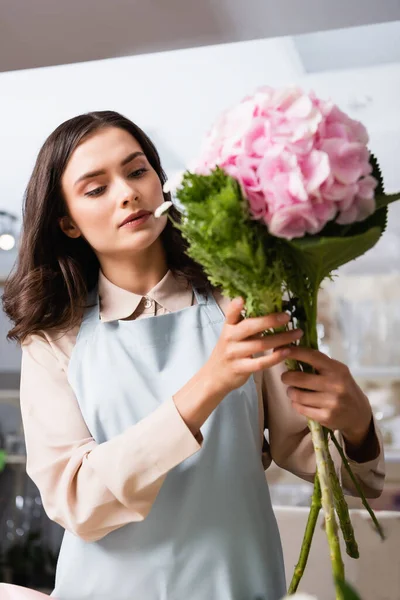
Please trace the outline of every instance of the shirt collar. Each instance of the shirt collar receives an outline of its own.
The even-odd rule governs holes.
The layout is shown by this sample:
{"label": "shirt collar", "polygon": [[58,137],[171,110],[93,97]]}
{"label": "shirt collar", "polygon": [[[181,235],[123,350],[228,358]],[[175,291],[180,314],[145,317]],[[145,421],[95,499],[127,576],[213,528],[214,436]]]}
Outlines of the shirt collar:
{"label": "shirt collar", "polygon": [[[144,296],[136,294],[119,287],[106,278],[104,274],[100,270],[98,287],[100,300],[100,314],[102,322],[108,322],[121,319],[125,319],[131,316],[138,306]],[[192,305],[192,287],[184,280],[175,276],[169,269],[165,276],[145,295],[170,312],[172,312],[186,308]]]}

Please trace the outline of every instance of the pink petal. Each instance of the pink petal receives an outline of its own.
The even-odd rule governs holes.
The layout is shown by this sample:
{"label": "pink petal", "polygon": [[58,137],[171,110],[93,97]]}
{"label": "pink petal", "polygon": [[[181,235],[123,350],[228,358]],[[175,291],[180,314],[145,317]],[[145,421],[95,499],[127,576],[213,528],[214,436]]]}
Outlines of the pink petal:
{"label": "pink petal", "polygon": [[366,165],[369,161],[369,153],[366,147],[359,143],[349,143],[342,139],[335,138],[324,141],[321,145],[321,149],[328,154],[332,173],[339,182],[346,184],[355,183],[362,175]]}
{"label": "pink petal", "polygon": [[302,173],[306,182],[307,193],[312,194],[326,181],[330,174],[330,165],[328,155],[324,152],[313,150],[310,153],[301,164]]}
{"label": "pink petal", "polygon": [[367,176],[358,181],[358,196],[362,198],[369,199],[373,199],[375,194],[375,190],[378,184],[377,180],[371,176]]}
{"label": "pink petal", "polygon": [[295,198],[300,201],[308,201],[308,194],[304,184],[304,182],[300,171],[290,173],[289,178],[289,184],[288,189],[291,195]]}
{"label": "pink petal", "polygon": [[269,230],[271,234],[288,239],[292,239],[296,237],[301,237],[307,233],[316,233],[321,230],[321,225],[309,205],[307,211],[303,205],[293,205],[274,212],[268,222]]}
{"label": "pink petal", "polygon": [[340,183],[335,182],[328,186],[322,186],[321,190],[321,194],[324,201],[332,202],[336,203],[340,205],[340,210],[346,210],[353,202],[355,197],[358,192],[358,184],[345,185]]}
{"label": "pink petal", "polygon": [[358,212],[356,220],[361,222],[374,213],[376,208],[376,204],[374,198],[363,198],[359,197],[356,204],[357,206]]}
{"label": "pink petal", "polygon": [[350,224],[356,221],[357,219],[357,215],[358,213],[357,208],[354,204],[346,211],[344,211],[340,213],[336,220],[337,223],[343,225]]}
{"label": "pink petal", "polygon": [[310,116],[314,108],[313,103],[309,96],[304,94],[299,97],[287,108],[286,113],[286,117],[290,119],[305,119]]}

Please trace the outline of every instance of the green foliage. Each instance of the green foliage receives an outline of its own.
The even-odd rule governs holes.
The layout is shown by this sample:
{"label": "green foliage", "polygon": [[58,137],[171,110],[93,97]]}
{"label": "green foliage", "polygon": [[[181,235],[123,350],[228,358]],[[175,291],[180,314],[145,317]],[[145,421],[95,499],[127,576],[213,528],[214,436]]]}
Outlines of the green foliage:
{"label": "green foliage", "polygon": [[250,218],[246,202],[236,181],[226,176],[221,170],[217,169],[211,176],[201,176],[188,173],[184,176],[183,185],[177,193],[178,200],[184,207],[184,215],[181,224],[175,223],[189,243],[188,253],[192,258],[203,266],[211,283],[221,289],[224,295],[230,298],[241,296],[245,299],[247,314],[253,316],[267,314],[276,310],[281,310],[282,296],[282,284],[284,280],[284,265],[279,256],[279,241],[269,236],[266,228]]}

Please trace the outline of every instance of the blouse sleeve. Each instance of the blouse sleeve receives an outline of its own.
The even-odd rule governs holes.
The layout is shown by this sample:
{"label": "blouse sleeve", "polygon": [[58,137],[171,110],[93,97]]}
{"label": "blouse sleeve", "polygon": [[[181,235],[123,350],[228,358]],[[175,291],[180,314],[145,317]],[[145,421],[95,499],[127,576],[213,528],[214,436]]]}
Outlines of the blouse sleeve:
{"label": "blouse sleeve", "polygon": [[66,371],[48,340],[40,335],[33,335],[22,345],[21,394],[21,410],[27,449],[27,472],[40,491],[44,507],[49,517],[71,532],[87,541],[96,541],[112,531],[128,523],[143,520],[148,514],[169,471],[201,448],[201,436],[196,439],[181,417],[172,399],[168,399],[150,415],[121,434],[104,443],[97,444],[90,434],[84,421],[76,398],[67,378]]}
{"label": "blouse sleeve", "polygon": [[[263,372],[262,394],[267,417],[270,451],[272,458],[277,465],[308,481],[313,481],[316,470],[316,460],[310,433],[305,417],[297,413],[293,408],[286,394],[286,387],[281,380],[281,374],[286,368],[281,364]],[[363,461],[361,456],[359,463],[347,456],[345,442],[340,432],[334,432],[352,469],[359,481],[366,497],[373,498],[379,497],[383,489],[385,476],[384,454],[382,437],[374,418],[374,445],[377,449],[377,453],[372,460]],[[332,441],[330,441],[330,452],[334,462],[337,474],[346,494],[357,496],[357,491],[345,468],[340,455]]]}

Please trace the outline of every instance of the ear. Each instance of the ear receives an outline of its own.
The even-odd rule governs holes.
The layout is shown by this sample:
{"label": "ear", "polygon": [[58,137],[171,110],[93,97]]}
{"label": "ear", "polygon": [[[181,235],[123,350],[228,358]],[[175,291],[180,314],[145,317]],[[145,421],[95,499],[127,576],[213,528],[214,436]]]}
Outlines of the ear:
{"label": "ear", "polygon": [[80,230],[75,224],[69,216],[65,216],[59,219],[59,225],[64,234],[71,238],[75,239],[81,237],[81,234],[82,235]]}

